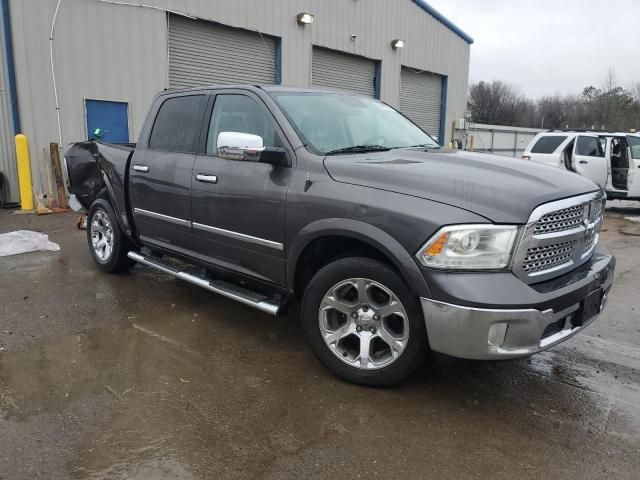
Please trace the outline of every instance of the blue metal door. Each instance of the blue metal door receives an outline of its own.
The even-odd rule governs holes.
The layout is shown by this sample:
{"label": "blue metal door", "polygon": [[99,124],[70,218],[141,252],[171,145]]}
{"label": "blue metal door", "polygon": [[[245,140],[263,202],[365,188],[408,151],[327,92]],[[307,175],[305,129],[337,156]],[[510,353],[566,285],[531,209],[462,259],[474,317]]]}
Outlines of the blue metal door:
{"label": "blue metal door", "polygon": [[128,114],[128,104],[124,102],[120,102],[96,100],[92,100],[86,99],[86,115],[88,138],[98,140],[109,143],[125,143],[129,142]]}

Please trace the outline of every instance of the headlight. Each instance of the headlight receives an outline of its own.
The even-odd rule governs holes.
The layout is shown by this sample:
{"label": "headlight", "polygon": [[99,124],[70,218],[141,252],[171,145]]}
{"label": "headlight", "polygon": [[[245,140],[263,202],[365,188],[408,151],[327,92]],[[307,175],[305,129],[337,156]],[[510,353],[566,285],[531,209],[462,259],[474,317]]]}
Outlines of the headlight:
{"label": "headlight", "polygon": [[519,230],[517,226],[479,225],[455,225],[442,228],[426,242],[415,255],[424,266],[433,268],[470,270],[489,269],[493,270],[505,268],[509,266]]}

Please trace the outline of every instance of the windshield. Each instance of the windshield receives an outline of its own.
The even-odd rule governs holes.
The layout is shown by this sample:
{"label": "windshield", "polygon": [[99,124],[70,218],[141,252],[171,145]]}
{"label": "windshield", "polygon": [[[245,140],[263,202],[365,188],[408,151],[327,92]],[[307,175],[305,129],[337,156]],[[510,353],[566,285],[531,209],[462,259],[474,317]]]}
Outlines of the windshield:
{"label": "windshield", "polygon": [[627,139],[630,146],[631,151],[631,155],[633,159],[640,160],[640,137],[634,136],[628,136]]}
{"label": "windshield", "polygon": [[308,93],[288,92],[272,94],[275,100],[293,125],[304,142],[315,153],[321,155],[329,153],[347,153],[342,150],[364,151],[421,146],[437,148],[439,143],[394,109],[377,100],[360,96],[336,93]]}

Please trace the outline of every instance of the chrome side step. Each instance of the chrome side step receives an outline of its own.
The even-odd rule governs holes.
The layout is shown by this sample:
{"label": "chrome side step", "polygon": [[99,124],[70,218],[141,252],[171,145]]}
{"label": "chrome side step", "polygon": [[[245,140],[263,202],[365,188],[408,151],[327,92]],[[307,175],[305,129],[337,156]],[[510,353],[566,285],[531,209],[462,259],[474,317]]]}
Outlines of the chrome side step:
{"label": "chrome side step", "polygon": [[145,265],[213,292],[252,307],[269,314],[273,315],[277,315],[280,309],[280,305],[272,301],[267,297],[240,286],[235,285],[219,280],[211,280],[188,273],[164,264],[158,260],[148,257],[136,252],[131,251],[127,254],[130,259]]}

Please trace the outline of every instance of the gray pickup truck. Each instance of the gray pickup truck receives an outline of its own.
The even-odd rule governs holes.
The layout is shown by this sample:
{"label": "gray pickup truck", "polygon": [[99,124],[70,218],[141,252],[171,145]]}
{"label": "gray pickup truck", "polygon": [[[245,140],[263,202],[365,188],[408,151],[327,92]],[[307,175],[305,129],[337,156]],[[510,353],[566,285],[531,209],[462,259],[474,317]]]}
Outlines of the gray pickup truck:
{"label": "gray pickup truck", "polygon": [[380,101],[357,95],[306,88],[267,86],[219,86],[159,93],[155,100],[136,145],[110,145],[93,141],[72,144],[65,152],[73,209],[88,212],[88,245],[98,268],[109,272],[124,271],[138,262],[275,316],[299,301],[303,326],[312,351],[329,370],[348,381],[370,385],[387,385],[400,382],[421,365],[430,350],[468,359],[508,359],[531,355],[569,338],[594,320],[604,308],[613,279],[615,257],[598,243],[605,199],[597,185],[576,174],[520,160],[446,149],[404,116]]}

